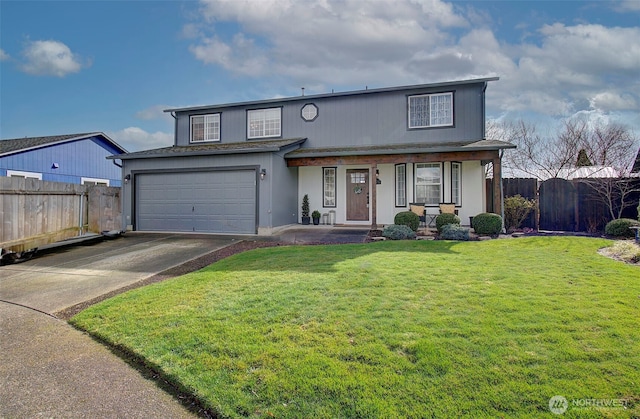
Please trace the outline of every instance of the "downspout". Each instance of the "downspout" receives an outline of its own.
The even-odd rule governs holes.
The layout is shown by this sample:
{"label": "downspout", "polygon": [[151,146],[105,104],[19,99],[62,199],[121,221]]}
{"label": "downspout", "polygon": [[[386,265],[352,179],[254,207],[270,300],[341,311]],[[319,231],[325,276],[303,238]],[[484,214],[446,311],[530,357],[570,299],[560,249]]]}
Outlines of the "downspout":
{"label": "downspout", "polygon": [[177,136],[178,132],[177,125],[177,117],[175,113],[175,112],[171,111],[170,114],[174,119],[175,120],[174,127],[174,142],[173,146],[175,147],[177,144]]}

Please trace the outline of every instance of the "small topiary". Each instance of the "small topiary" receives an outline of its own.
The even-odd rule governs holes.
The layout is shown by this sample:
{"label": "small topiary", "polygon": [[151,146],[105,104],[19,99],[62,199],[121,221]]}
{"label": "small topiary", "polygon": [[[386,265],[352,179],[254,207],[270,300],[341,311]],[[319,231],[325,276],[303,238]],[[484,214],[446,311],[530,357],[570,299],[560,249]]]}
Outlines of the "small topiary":
{"label": "small topiary", "polygon": [[394,220],[394,225],[404,225],[409,227],[413,232],[417,231],[420,223],[420,220],[418,215],[411,211],[404,211],[395,215]]}
{"label": "small topiary", "polygon": [[382,235],[386,238],[392,240],[398,240],[415,239],[416,233],[412,229],[405,225],[391,225],[384,228]]}
{"label": "small topiary", "polygon": [[635,232],[629,227],[636,226],[640,226],[640,222],[632,219],[622,218],[620,219],[613,220],[606,224],[605,231],[606,234],[615,237],[635,237]]}
{"label": "small topiary", "polygon": [[487,235],[498,235],[502,230],[502,217],[496,214],[492,213],[482,213],[473,217],[473,228],[476,234]]}
{"label": "small topiary", "polygon": [[438,233],[441,233],[444,226],[450,224],[460,225],[460,219],[457,215],[449,213],[442,213],[444,214],[439,214],[436,218],[436,226]]}
{"label": "small topiary", "polygon": [[439,239],[445,240],[449,240],[466,241],[470,240],[470,231],[467,227],[462,227],[456,224],[448,224],[444,225],[440,234],[439,235]]}

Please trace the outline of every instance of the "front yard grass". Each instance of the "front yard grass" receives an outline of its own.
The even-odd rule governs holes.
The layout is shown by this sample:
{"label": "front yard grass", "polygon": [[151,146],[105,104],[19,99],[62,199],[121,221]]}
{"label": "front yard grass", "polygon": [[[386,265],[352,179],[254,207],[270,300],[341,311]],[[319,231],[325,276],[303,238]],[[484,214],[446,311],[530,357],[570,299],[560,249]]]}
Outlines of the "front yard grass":
{"label": "front yard grass", "polygon": [[[567,418],[632,417],[640,416],[640,268],[598,255],[597,249],[611,245],[612,241],[574,237],[535,237],[481,242],[409,241],[329,246],[292,246],[254,250],[225,259],[197,272],[123,294],[88,309],[71,319],[74,325],[138,356],[173,382],[193,393],[211,412],[222,417],[255,416],[272,417],[467,417],[471,418],[558,417],[549,411],[549,398],[560,394],[568,400]],[[614,405],[602,406],[607,400],[615,400]]]}

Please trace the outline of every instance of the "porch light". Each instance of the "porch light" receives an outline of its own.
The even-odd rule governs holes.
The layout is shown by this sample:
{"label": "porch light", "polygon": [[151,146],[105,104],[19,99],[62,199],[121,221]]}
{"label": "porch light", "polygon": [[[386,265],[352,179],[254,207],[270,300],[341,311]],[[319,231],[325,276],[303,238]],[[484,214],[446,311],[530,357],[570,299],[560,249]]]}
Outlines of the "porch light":
{"label": "porch light", "polygon": [[376,178],[376,185],[378,185],[382,184],[381,178],[380,180],[379,177],[379,169],[376,169],[376,174],[375,172]]}
{"label": "porch light", "polygon": [[263,168],[262,170],[261,168],[260,175],[260,179],[263,180],[264,180],[267,174],[266,171],[267,170]]}
{"label": "porch light", "polygon": [[54,162],[51,167],[51,169],[57,169],[59,168],[59,164]]}
{"label": "porch light", "polygon": [[128,174],[124,177],[124,181],[126,185],[130,180],[131,178],[131,176],[132,175]]}

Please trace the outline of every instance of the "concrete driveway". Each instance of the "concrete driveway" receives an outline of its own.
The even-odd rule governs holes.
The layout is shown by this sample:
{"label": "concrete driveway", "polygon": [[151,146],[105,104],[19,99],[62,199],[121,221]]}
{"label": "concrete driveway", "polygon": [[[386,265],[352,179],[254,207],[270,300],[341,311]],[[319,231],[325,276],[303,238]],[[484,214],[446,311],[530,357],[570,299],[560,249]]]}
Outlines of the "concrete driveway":
{"label": "concrete driveway", "polygon": [[143,376],[106,348],[66,323],[50,315],[65,308],[95,298],[236,242],[238,238],[228,236],[128,233],[123,237],[94,244],[60,248],[19,264],[0,266],[0,315],[1,323],[0,346],[0,418],[58,417],[73,418],[78,417],[194,417],[193,413],[174,398],[159,388],[156,382]]}

